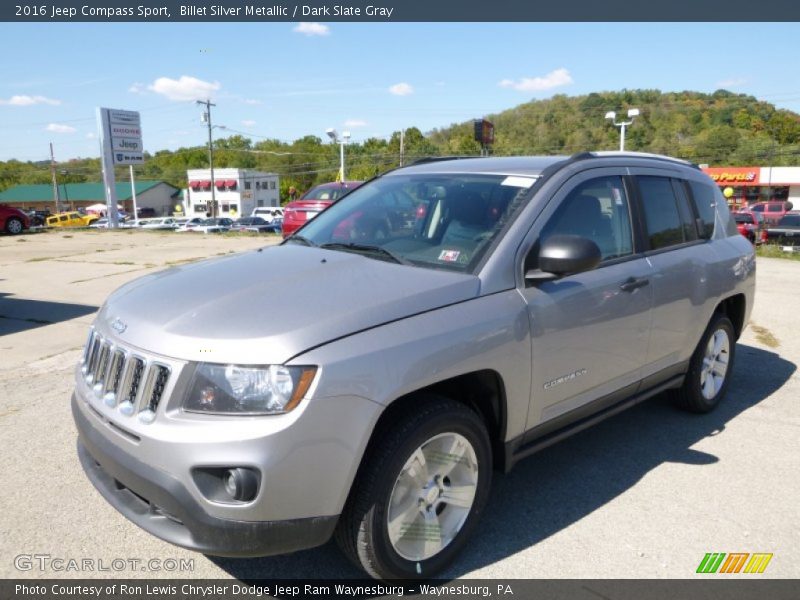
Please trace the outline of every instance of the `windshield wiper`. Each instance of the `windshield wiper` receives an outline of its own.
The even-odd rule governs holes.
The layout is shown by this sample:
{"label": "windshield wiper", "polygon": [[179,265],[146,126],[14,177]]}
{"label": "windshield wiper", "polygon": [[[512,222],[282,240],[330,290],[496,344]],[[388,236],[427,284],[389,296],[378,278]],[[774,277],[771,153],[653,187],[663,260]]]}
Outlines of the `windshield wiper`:
{"label": "windshield wiper", "polygon": [[300,243],[307,246],[315,247],[318,245],[311,240],[301,235],[294,234],[288,237],[284,242],[285,243],[292,241]]}
{"label": "windshield wiper", "polygon": [[396,263],[406,265],[411,265],[409,261],[381,246],[355,243],[327,243],[320,246],[320,248],[326,249],[347,251],[360,254],[371,255],[380,259],[388,259]]}

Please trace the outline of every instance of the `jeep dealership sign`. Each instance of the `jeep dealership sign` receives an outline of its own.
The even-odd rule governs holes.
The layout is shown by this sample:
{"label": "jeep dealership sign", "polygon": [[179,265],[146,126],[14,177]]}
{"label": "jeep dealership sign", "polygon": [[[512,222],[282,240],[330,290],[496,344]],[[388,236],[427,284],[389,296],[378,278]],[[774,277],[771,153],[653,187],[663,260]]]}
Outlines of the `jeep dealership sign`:
{"label": "jeep dealership sign", "polygon": [[[108,209],[107,214],[111,226],[116,228],[118,221],[115,176],[114,167],[120,165],[144,164],[143,144],[142,140],[140,116],[138,112],[134,111],[103,108],[97,108],[98,125],[106,199]],[[133,174],[131,170],[131,179]]]}

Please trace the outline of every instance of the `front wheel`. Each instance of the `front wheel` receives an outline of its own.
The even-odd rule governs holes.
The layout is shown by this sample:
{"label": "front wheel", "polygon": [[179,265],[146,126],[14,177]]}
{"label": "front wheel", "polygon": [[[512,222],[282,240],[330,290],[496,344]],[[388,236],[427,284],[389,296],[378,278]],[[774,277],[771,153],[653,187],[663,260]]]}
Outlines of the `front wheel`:
{"label": "front wheel", "polygon": [[674,398],[680,407],[692,412],[706,413],[716,408],[726,392],[729,384],[735,352],[735,337],[733,325],[726,315],[716,313],[712,319],[702,337],[690,361],[689,369],[686,375],[683,386],[674,392]]}
{"label": "front wheel", "polygon": [[337,541],[349,558],[373,577],[382,579],[431,577],[446,567],[461,549],[475,527],[487,501],[491,479],[491,448],[485,424],[477,414],[466,406],[445,398],[426,396],[420,403],[410,407],[392,421],[392,428],[377,432],[379,442],[373,445],[355,483],[336,533]]}
{"label": "front wheel", "polygon": [[22,232],[24,227],[22,221],[16,218],[9,218],[6,223],[6,229],[7,233],[12,234],[18,234]]}

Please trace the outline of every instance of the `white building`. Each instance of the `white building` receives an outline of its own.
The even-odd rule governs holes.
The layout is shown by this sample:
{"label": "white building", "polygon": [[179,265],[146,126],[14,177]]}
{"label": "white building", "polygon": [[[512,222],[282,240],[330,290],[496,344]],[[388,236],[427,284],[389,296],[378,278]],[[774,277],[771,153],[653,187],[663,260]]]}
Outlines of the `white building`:
{"label": "white building", "polygon": [[256,207],[267,206],[280,206],[279,189],[279,178],[277,174],[237,168],[214,169],[214,187],[213,194],[217,207],[217,211],[212,211],[212,196],[211,173],[210,169],[197,169],[187,170],[188,190],[185,196],[185,214],[189,217],[205,216],[212,213],[219,217],[237,218],[250,215]]}

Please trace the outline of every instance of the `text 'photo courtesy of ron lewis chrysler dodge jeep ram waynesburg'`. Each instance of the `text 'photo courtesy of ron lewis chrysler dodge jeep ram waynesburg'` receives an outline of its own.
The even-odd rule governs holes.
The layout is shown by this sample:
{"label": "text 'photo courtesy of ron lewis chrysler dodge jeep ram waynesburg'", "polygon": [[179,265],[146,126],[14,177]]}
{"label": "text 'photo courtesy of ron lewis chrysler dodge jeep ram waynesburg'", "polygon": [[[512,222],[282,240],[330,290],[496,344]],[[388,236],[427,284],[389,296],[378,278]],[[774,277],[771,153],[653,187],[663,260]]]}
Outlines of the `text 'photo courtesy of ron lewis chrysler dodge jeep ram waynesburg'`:
{"label": "text 'photo courtesy of ron lewis chrysler dodge jeep ram waynesburg'", "polygon": [[655,155],[611,152],[559,157],[524,157],[427,160],[386,173],[353,190],[276,246],[172,268],[128,283],[112,294],[98,313],[77,371],[72,404],[83,468],[99,492],[122,514],[161,539],[211,555],[256,557],[318,546],[335,537],[345,554],[371,576],[384,579],[432,577],[457,558],[486,508],[493,471],[507,471],[520,459],[629,406],[664,391],[688,411],[708,412],[722,401],[730,379],[736,342],[752,310],[755,287],[754,247],[739,233],[717,186],[691,163]]}

